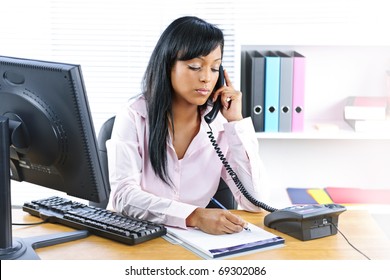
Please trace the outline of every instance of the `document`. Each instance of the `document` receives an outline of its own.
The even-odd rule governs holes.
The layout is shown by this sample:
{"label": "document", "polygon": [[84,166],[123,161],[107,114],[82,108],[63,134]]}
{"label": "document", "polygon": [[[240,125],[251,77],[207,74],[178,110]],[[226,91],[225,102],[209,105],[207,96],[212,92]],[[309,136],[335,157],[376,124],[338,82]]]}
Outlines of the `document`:
{"label": "document", "polygon": [[208,234],[196,228],[182,229],[181,228],[167,227],[167,233],[166,237],[170,242],[179,244],[195,253],[201,257],[207,259],[212,259],[236,255],[266,249],[283,246],[284,242],[284,239],[250,223],[248,226],[250,230],[244,230],[240,233],[217,235]]}

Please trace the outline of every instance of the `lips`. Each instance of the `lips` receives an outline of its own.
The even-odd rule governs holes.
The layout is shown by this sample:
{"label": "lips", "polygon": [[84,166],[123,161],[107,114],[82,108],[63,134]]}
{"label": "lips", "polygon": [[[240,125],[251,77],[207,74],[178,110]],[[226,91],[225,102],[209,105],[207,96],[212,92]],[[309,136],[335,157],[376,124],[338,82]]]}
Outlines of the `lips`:
{"label": "lips", "polygon": [[204,96],[208,95],[210,92],[210,90],[206,88],[198,88],[200,89],[196,89],[196,92]]}

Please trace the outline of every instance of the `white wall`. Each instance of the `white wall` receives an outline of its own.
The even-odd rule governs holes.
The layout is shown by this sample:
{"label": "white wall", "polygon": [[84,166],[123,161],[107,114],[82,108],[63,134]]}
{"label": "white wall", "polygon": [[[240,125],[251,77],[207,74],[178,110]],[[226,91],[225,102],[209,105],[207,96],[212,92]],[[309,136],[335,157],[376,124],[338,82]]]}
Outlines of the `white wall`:
{"label": "white wall", "polygon": [[[325,61],[324,55],[340,56],[343,60],[342,67],[332,68],[332,64],[327,64],[328,68],[318,69],[318,76],[310,78],[310,72],[308,79],[307,111],[310,118],[328,119],[340,114],[341,102],[344,95],[363,91],[368,88],[371,94],[383,91],[383,77],[363,75],[363,79],[355,81],[370,83],[362,86],[351,82],[345,87],[340,87],[335,91],[335,83],[327,83],[328,79],[334,79],[345,72],[345,67],[353,70],[354,76],[361,75],[361,68],[353,68],[354,60],[361,62],[363,57],[369,61],[369,55],[360,56],[356,47],[351,54],[346,46],[371,46],[377,50],[372,54],[381,58],[390,45],[389,27],[390,23],[386,1],[374,0],[241,0],[233,3],[229,8],[234,11],[233,17],[236,21],[236,45],[278,45],[301,46],[304,53],[311,57]],[[320,187],[332,184],[358,187],[390,187],[390,180],[385,171],[389,163],[389,141],[333,140],[317,140],[259,139],[260,151],[271,177],[275,178],[275,188],[283,189],[288,186]],[[0,34],[0,55],[6,48],[16,54],[19,50],[38,49],[42,55],[50,55],[44,34],[50,31],[48,22],[38,14],[44,10],[50,14],[52,7],[48,4],[49,0],[26,1],[22,0],[7,1],[10,9],[2,14]],[[93,104],[92,109],[98,123],[97,130],[105,117],[116,111],[126,98],[113,99],[105,105],[105,116],[97,103],[103,93],[96,89],[88,91]],[[169,19],[175,16],[173,8],[185,2],[168,0],[154,3],[164,3],[163,13],[169,13]],[[117,21],[120,25],[121,18],[136,17],[144,18],[146,13],[137,13],[135,6],[131,9],[123,11]],[[190,7],[197,15],[208,14],[208,0],[200,6],[191,1]],[[23,188],[15,187],[12,192],[19,191],[13,197],[20,197],[31,188],[23,183]],[[379,71],[389,66],[389,60],[387,55],[385,60],[375,60],[371,62],[380,65]],[[24,39],[18,34],[29,34],[29,45],[24,45]],[[74,0],[78,3],[103,3],[103,1]],[[213,5],[224,9],[223,1],[215,0]],[[5,42],[2,38],[6,35],[15,34],[12,40]],[[155,12],[160,9],[149,0],[142,3],[149,3]],[[127,1],[114,0],[109,3],[122,4]],[[329,76],[328,72],[337,73],[336,77]],[[239,58],[240,47],[235,52]],[[379,46],[386,46],[381,50],[375,48]],[[234,82],[239,87],[239,78]],[[86,24],[89,15],[85,13]],[[240,66],[237,58],[236,69]],[[161,24],[161,20],[156,20],[156,24]],[[88,80],[94,78],[87,74]],[[20,185],[13,181],[13,186]]]}

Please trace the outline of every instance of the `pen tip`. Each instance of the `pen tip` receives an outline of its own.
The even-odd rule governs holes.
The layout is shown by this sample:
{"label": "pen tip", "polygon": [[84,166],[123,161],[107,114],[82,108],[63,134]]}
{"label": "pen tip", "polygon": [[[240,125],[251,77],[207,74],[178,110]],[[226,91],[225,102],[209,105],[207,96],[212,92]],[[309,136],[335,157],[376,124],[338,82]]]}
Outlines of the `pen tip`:
{"label": "pen tip", "polygon": [[245,228],[244,226],[244,230],[249,231],[247,232],[251,232],[251,229],[250,228],[246,226]]}

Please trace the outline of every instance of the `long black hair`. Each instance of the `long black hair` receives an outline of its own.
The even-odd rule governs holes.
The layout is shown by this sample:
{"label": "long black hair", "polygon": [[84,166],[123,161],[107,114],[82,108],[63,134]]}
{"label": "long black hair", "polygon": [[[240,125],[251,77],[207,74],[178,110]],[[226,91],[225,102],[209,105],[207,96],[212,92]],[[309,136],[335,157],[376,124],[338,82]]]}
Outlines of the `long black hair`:
{"label": "long black hair", "polygon": [[151,164],[155,172],[165,183],[170,184],[170,180],[167,170],[167,152],[166,148],[170,124],[173,128],[172,102],[173,90],[171,82],[171,70],[177,60],[189,60],[201,56],[206,56],[219,46],[223,55],[224,39],[223,32],[215,26],[199,18],[190,16],[186,16],[177,19],[170,24],[161,35],[150,58],[143,80],[143,93],[147,102],[149,122],[149,141],[148,146]]}

